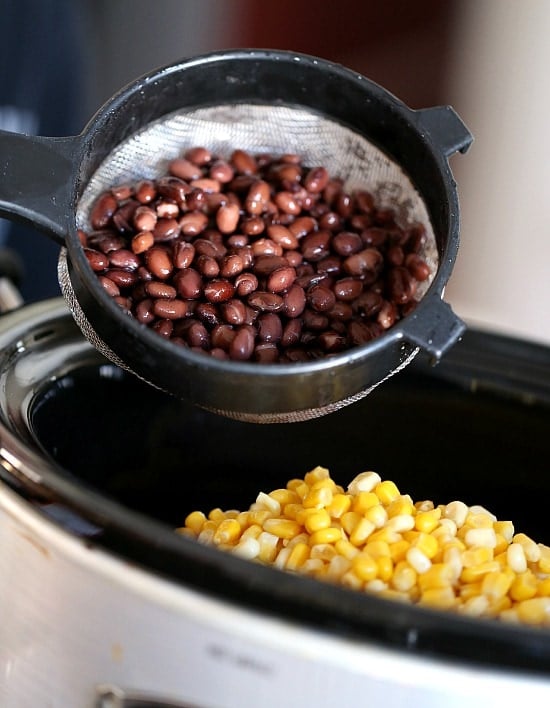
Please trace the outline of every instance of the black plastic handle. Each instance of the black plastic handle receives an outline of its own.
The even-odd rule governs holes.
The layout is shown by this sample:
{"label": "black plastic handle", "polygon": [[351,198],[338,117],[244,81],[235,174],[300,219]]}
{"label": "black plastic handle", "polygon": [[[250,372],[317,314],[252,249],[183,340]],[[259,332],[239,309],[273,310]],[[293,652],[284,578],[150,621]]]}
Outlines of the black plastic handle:
{"label": "black plastic handle", "polygon": [[443,153],[447,157],[457,152],[465,153],[473,141],[473,137],[461,119],[451,106],[438,106],[414,111],[417,126],[420,132],[430,139]]}
{"label": "black plastic handle", "polygon": [[59,243],[64,244],[69,222],[74,216],[73,194],[74,190],[76,157],[81,140],[79,136],[69,137],[36,137],[4,131],[0,131],[0,215],[12,220],[16,219],[26,221],[47,234]]}

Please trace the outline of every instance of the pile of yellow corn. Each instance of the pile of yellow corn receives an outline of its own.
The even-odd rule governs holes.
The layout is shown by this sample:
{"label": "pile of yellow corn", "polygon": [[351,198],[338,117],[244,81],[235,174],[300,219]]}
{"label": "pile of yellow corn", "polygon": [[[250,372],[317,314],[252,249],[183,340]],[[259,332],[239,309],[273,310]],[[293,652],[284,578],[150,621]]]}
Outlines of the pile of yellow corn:
{"label": "pile of yellow corn", "polygon": [[468,506],[460,500],[436,506],[430,501],[414,502],[408,494],[401,494],[394,482],[382,479],[375,471],[362,472],[345,489],[334,482],[326,468],[316,467],[300,479],[293,479],[283,488],[261,493],[247,511],[213,509],[207,516],[200,510],[191,512],[178,532],[246,558],[342,585],[355,590],[375,593],[381,596],[482,617],[550,626],[550,548],[516,532],[512,521],[500,521],[483,506]]}

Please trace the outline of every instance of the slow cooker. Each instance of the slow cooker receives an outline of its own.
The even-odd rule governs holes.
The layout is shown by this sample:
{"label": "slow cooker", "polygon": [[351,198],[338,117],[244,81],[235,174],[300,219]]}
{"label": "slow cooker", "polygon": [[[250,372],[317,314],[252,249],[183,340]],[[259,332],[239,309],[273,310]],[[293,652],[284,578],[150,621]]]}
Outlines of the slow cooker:
{"label": "slow cooker", "polygon": [[547,705],[550,701],[550,634],[548,630],[462,616],[378,598],[247,561],[175,533],[191,509],[244,508],[258,495],[319,464],[329,467],[334,478],[344,484],[363,469],[374,469],[415,498],[482,504],[540,542],[549,542],[547,523],[547,444],[550,421],[550,349],[534,343],[471,328],[436,366],[421,356],[361,401],[328,416],[293,425],[253,425],[218,416],[162,393],[107,361],[84,338],[61,297],[16,308],[0,316],[0,704],[4,708],[217,708],[333,706],[460,706]]}

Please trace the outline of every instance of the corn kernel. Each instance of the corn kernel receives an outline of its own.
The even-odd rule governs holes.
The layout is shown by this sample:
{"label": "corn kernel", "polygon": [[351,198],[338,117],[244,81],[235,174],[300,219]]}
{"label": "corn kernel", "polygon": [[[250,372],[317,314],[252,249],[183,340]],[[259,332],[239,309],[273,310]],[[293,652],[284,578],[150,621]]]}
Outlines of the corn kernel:
{"label": "corn kernel", "polygon": [[548,624],[550,617],[550,598],[546,597],[540,597],[538,598],[532,598],[521,601],[515,606],[519,619],[524,622],[534,625]]}
{"label": "corn kernel", "polygon": [[417,572],[407,561],[401,561],[396,564],[390,583],[393,588],[401,592],[408,592],[415,586],[417,579]]}
{"label": "corn kernel", "polygon": [[301,503],[291,502],[283,506],[283,517],[291,519],[296,519],[302,510],[303,512],[303,507]]}
{"label": "corn kernel", "polygon": [[415,528],[419,531],[425,533],[431,533],[439,524],[441,516],[441,509],[432,509],[432,510],[416,512],[415,521]]}
{"label": "corn kernel", "polygon": [[421,593],[420,600],[421,603],[439,609],[450,609],[456,605],[457,605],[457,600],[454,591],[451,587],[447,587],[443,588],[430,588]]}
{"label": "corn kernel", "polygon": [[311,534],[310,541],[310,545],[316,545],[322,543],[334,543],[342,538],[342,533],[341,529],[334,527],[327,527],[319,530]]}
{"label": "corn kernel", "polygon": [[523,601],[531,598],[535,596],[537,591],[537,583],[535,575],[529,569],[525,572],[517,575],[510,588],[509,594],[511,598],[517,602]]}
{"label": "corn kernel", "polygon": [[288,481],[286,487],[288,490],[296,492],[297,488],[304,484],[304,479],[295,478]]}
{"label": "corn kernel", "polygon": [[198,536],[203,526],[206,521],[206,517],[204,513],[200,511],[194,511],[187,516],[185,520],[185,527],[189,529]]}
{"label": "corn kernel", "polygon": [[281,508],[284,508],[285,505],[292,503],[298,503],[300,500],[298,495],[294,492],[288,489],[276,489],[269,492],[269,496],[274,499],[280,504]]}
{"label": "corn kernel", "polygon": [[291,519],[277,518],[268,518],[264,521],[263,526],[264,530],[282,539],[290,539],[300,533],[301,527],[297,522]]}
{"label": "corn kernel", "polygon": [[258,557],[260,553],[260,544],[258,540],[254,538],[246,538],[240,540],[234,548],[234,553],[242,558],[249,560],[252,560]]}
{"label": "corn kernel", "polygon": [[289,570],[297,570],[303,565],[308,558],[310,553],[310,548],[308,544],[303,542],[299,542],[293,546],[290,554],[286,563],[286,568]]}
{"label": "corn kernel", "polygon": [[376,485],[374,491],[383,505],[387,506],[390,504],[400,496],[399,490],[395,483],[389,480],[385,480]]}
{"label": "corn kernel", "polygon": [[364,550],[369,553],[372,557],[376,558],[383,557],[391,557],[389,544],[383,541],[369,542],[364,546]]}
{"label": "corn kernel", "polygon": [[334,547],[337,553],[350,560],[356,556],[360,552],[359,549],[348,540],[343,538],[341,538],[335,542]]}
{"label": "corn kernel", "polygon": [[344,557],[339,555],[335,555],[331,560],[327,569],[327,579],[333,580],[337,580],[347,572],[351,568],[352,562]]}
{"label": "corn kernel", "polygon": [[492,601],[502,598],[508,593],[514,579],[513,574],[512,575],[497,571],[493,571],[484,575],[481,586],[482,593]]}
{"label": "corn kernel", "polygon": [[368,509],[379,504],[379,500],[377,496],[374,492],[359,492],[353,499],[351,508],[355,512],[360,514],[364,514]]}
{"label": "corn kernel", "polygon": [[411,514],[407,514],[397,514],[389,518],[386,524],[385,528],[390,529],[399,533],[413,529],[415,526],[415,518]]}
{"label": "corn kernel", "polygon": [[341,525],[344,531],[349,535],[351,534],[358,524],[363,518],[362,515],[352,511],[348,511],[343,514],[340,520]]}
{"label": "corn kernel", "polygon": [[390,503],[387,509],[389,519],[395,516],[405,515],[410,516],[415,514],[416,510],[414,504],[408,495],[402,495]]}
{"label": "corn kernel", "polygon": [[223,510],[220,508],[214,508],[209,512],[208,516],[208,520],[212,521],[216,521],[218,522],[224,519],[225,517]]}
{"label": "corn kernel", "polygon": [[464,567],[464,568],[459,579],[464,583],[470,583],[478,581],[481,581],[482,577],[488,573],[500,571],[500,564],[496,561],[488,561],[490,562],[482,563],[476,566]]}
{"label": "corn kernel", "polygon": [[523,533],[517,533],[513,538],[513,542],[518,543],[523,547],[527,561],[532,562],[539,562],[541,555],[541,550],[537,544],[529,537]]}
{"label": "corn kernel", "polygon": [[231,544],[236,542],[239,538],[241,534],[241,528],[238,522],[234,519],[223,519],[220,523],[214,533],[213,540],[215,544]]}
{"label": "corn kernel", "polygon": [[453,501],[446,505],[443,512],[444,517],[453,521],[459,529],[463,525],[466,520],[469,510],[468,506],[464,502],[458,501]]}
{"label": "corn kernel", "polygon": [[522,545],[518,543],[512,543],[508,546],[507,553],[507,561],[508,565],[515,573],[519,574],[524,573],[527,569],[527,561],[524,550]]}
{"label": "corn kernel", "polygon": [[374,531],[368,538],[369,542],[382,541],[390,545],[396,543],[403,538],[402,537],[401,534],[386,525],[386,526]]}
{"label": "corn kernel", "polygon": [[249,524],[257,524],[262,525],[273,515],[269,511],[265,509],[255,510],[249,512]]}
{"label": "corn kernel", "polygon": [[508,543],[512,542],[514,534],[514,524],[510,521],[495,521],[494,526],[495,532],[502,535]]}
{"label": "corn kernel", "polygon": [[373,523],[376,528],[380,528],[386,523],[387,519],[387,512],[385,508],[380,504],[379,504],[366,510],[364,514],[364,517]]}
{"label": "corn kernel", "polygon": [[422,551],[415,547],[410,547],[406,554],[406,559],[409,564],[414,568],[416,572],[420,574],[426,572],[432,565],[431,561]]}
{"label": "corn kernel", "polygon": [[358,522],[349,535],[349,539],[352,544],[356,546],[360,546],[364,544],[373,532],[375,530],[375,526],[372,522],[365,518],[360,518]]}
{"label": "corn kernel", "polygon": [[421,591],[422,591],[432,588],[443,588],[452,585],[456,578],[455,572],[453,568],[450,564],[442,563],[433,564],[427,571],[418,576],[418,583]]}
{"label": "corn kernel", "polygon": [[318,559],[328,562],[337,554],[337,552],[334,545],[327,543],[320,543],[315,545],[311,545],[311,549],[310,554],[311,558]]}
{"label": "corn kernel", "polygon": [[418,501],[414,503],[414,505],[417,510],[418,511],[423,512],[432,510],[435,508],[434,505],[433,501],[429,500],[424,500],[422,501]]}
{"label": "corn kernel", "polygon": [[[307,531],[311,534],[322,529],[328,528],[331,523],[331,518],[326,509],[310,509],[310,513],[306,514],[303,523]],[[298,516],[297,520],[301,521]]]}
{"label": "corn kernel", "polygon": [[263,531],[258,535],[257,539],[260,545],[259,558],[263,563],[273,563],[278,553],[279,543],[279,538],[273,534]]}
{"label": "corn kernel", "polygon": [[279,502],[274,498],[264,492],[260,492],[257,497],[256,502],[259,508],[264,508],[271,512],[274,515],[279,516],[281,512],[281,506]]}
{"label": "corn kernel", "polygon": [[279,550],[273,562],[273,567],[280,569],[285,569],[289,558],[292,551],[292,548],[284,547]]}
{"label": "corn kernel", "polygon": [[436,554],[439,549],[439,545],[437,539],[433,536],[429,534],[421,533],[413,542],[413,546],[424,554],[428,558],[431,560]]}
{"label": "corn kernel", "polygon": [[493,528],[469,528],[464,535],[464,540],[467,546],[480,546],[494,549],[496,546],[496,535]]}
{"label": "corn kernel", "polygon": [[324,569],[325,564],[321,559],[317,558],[313,558],[309,557],[302,566],[302,572],[312,575],[316,575]]}
{"label": "corn kernel", "polygon": [[375,578],[365,583],[365,590],[375,593],[379,594],[387,590],[388,590],[388,584],[380,579],[379,578]]}
{"label": "corn kernel", "polygon": [[353,570],[349,570],[343,574],[340,579],[342,586],[352,590],[363,590],[364,581],[359,578]]}
{"label": "corn kernel", "polygon": [[332,501],[333,495],[332,489],[326,486],[321,486],[314,489],[310,489],[308,493],[303,499],[303,504],[304,508],[314,508],[318,509],[328,507]]}
{"label": "corn kernel", "polygon": [[459,612],[466,615],[480,617],[484,615],[489,610],[489,599],[483,595],[477,595],[468,599],[458,607]]}
{"label": "corn kernel", "polygon": [[472,528],[493,528],[494,519],[490,517],[485,513],[473,513],[471,507],[466,519],[465,524]]}
{"label": "corn kernel", "polygon": [[410,546],[410,543],[403,539],[398,541],[390,546],[390,556],[393,562],[396,563],[404,559],[408,550]]}
{"label": "corn kernel", "polygon": [[462,564],[467,568],[478,566],[491,561],[494,559],[493,552],[493,548],[477,547],[464,551],[462,555]]}
{"label": "corn kernel", "polygon": [[550,577],[547,577],[539,582],[537,590],[537,595],[547,597],[545,596],[550,596]]}
{"label": "corn kernel", "polygon": [[387,556],[381,556],[376,559],[378,570],[378,576],[382,581],[387,582],[392,578],[394,571],[394,566],[393,562],[391,558]]}
{"label": "corn kernel", "polygon": [[252,524],[243,531],[241,535],[241,539],[252,538],[258,538],[263,531],[262,527],[257,524]]}
{"label": "corn kernel", "polygon": [[496,516],[482,505],[472,505],[469,509],[470,513],[476,515],[483,515],[489,518],[493,523],[497,520]]}
{"label": "corn kernel", "polygon": [[378,567],[376,559],[365,552],[360,552],[351,562],[351,567],[359,579],[366,582],[370,581],[376,578],[378,574]]}
{"label": "corn kernel", "polygon": [[496,533],[496,544],[494,550],[495,557],[500,554],[507,551],[509,543],[503,535],[499,533]]}
{"label": "corn kernel", "polygon": [[304,475],[304,478],[305,483],[311,486],[320,481],[325,480],[330,480],[329,470],[321,466],[317,466]]}
{"label": "corn kernel", "polygon": [[334,494],[331,502],[327,509],[331,517],[335,519],[339,519],[350,509],[352,502],[351,498],[349,495],[341,493]]}
{"label": "corn kernel", "polygon": [[373,471],[366,471],[358,475],[352,480],[348,486],[348,491],[350,494],[355,495],[362,491],[370,492],[381,482],[381,478],[379,474]]}
{"label": "corn kernel", "polygon": [[306,497],[310,490],[309,486],[304,482],[299,483],[301,484],[296,485],[296,487],[294,487],[293,491],[295,491],[299,498],[302,500]]}
{"label": "corn kernel", "polygon": [[546,574],[550,574],[550,547],[543,544],[539,543],[540,557],[538,563],[539,571]]}

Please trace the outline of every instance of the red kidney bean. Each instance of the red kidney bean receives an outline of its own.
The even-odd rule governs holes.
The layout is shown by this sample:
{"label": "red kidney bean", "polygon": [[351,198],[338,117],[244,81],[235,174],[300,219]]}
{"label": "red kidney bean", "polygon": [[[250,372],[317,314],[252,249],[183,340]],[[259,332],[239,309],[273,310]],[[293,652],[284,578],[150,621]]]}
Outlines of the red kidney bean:
{"label": "red kidney bean", "polygon": [[300,317],[304,311],[306,304],[306,295],[304,289],[298,285],[295,284],[290,287],[288,291],[284,296],[283,306],[285,315],[290,318]]}
{"label": "red kidney bean", "polygon": [[153,233],[150,231],[141,231],[133,236],[131,243],[131,247],[132,251],[136,254],[141,254],[143,253],[153,246],[155,241]]}
{"label": "red kidney bean", "polygon": [[220,266],[215,258],[200,253],[194,262],[195,267],[203,277],[210,278],[216,278],[220,273]]}
{"label": "red kidney bean", "polygon": [[346,272],[353,276],[363,276],[367,273],[378,273],[382,267],[384,259],[380,251],[375,248],[368,248],[346,258],[343,263],[343,267]]}
{"label": "red kidney bean", "polygon": [[223,257],[220,266],[220,273],[222,277],[231,279],[234,278],[242,272],[244,268],[244,263],[242,257],[237,254],[230,254]]}
{"label": "red kidney bean", "polygon": [[426,262],[419,256],[415,253],[408,253],[404,261],[406,267],[415,279],[420,282],[427,280],[430,274],[430,269]]}
{"label": "red kidney bean", "polygon": [[237,275],[234,282],[237,294],[241,297],[245,297],[249,295],[258,288],[258,277],[253,273],[245,272]]}
{"label": "red kidney bean", "polygon": [[204,294],[208,302],[215,303],[220,303],[229,300],[233,297],[235,289],[233,284],[227,279],[220,278],[218,279],[214,279],[208,282],[204,286]]}
{"label": "red kidney bean", "polygon": [[260,341],[265,342],[277,343],[281,340],[283,329],[282,323],[280,317],[276,314],[272,312],[260,314],[257,320],[257,325],[258,337]]}
{"label": "red kidney bean", "polygon": [[282,297],[274,293],[261,291],[256,291],[247,297],[247,301],[250,306],[261,311],[276,312],[282,309],[284,304],[284,301]]}
{"label": "red kidney bean", "polygon": [[311,308],[317,312],[325,312],[329,311],[334,307],[336,300],[334,292],[328,288],[321,285],[316,285],[307,290],[307,301]]}
{"label": "red kidney bean", "polygon": [[253,357],[254,361],[265,364],[269,364],[278,362],[280,358],[280,354],[277,345],[269,342],[261,342],[254,347]]}
{"label": "red kidney bean", "polygon": [[184,180],[189,181],[200,178],[202,175],[202,171],[198,165],[185,158],[176,158],[169,163],[168,168],[170,174]]}
{"label": "red kidney bean", "polygon": [[140,262],[136,254],[130,250],[124,249],[119,249],[115,251],[112,251],[109,255],[109,261],[112,268],[127,270],[133,271],[138,269]]}
{"label": "red kidney bean", "polygon": [[298,317],[287,321],[283,329],[280,344],[285,347],[293,347],[299,344],[302,332],[302,322]]}
{"label": "red kidney bean", "polygon": [[120,306],[134,315],[138,320],[179,345],[217,357],[265,362],[305,361],[329,355],[371,341],[415,309],[417,285],[432,275],[422,253],[427,231],[421,223],[402,228],[391,210],[379,206],[369,191],[346,192],[341,178],[331,178],[325,166],[304,167],[298,155],[252,154],[245,150],[234,150],[227,161],[199,145],[169,163],[166,176],[114,186],[99,196],[90,211],[91,232],[78,234],[99,284]]}
{"label": "red kidney bean", "polygon": [[153,231],[156,225],[158,218],[158,216],[155,210],[148,206],[138,206],[133,215],[133,223],[136,230],[141,231]]}
{"label": "red kidney bean", "polygon": [[191,148],[190,148],[185,152],[184,157],[196,165],[201,166],[206,165],[212,161],[212,156],[209,150],[202,146],[196,146]]}
{"label": "red kidney bean", "polygon": [[269,275],[267,279],[267,290],[274,293],[281,293],[287,291],[291,286],[296,278],[296,270],[290,266],[283,266],[273,270]]}
{"label": "red kidney bean", "polygon": [[104,275],[100,275],[98,279],[100,284],[107,293],[109,295],[114,298],[120,296],[120,288],[116,285],[114,281],[108,277]]}
{"label": "red kidney bean", "polygon": [[107,227],[118,206],[118,202],[110,190],[100,195],[96,200],[92,207],[90,214],[90,222],[93,229],[102,229]]}
{"label": "red kidney bean", "polygon": [[143,324],[147,325],[155,321],[156,317],[153,309],[154,305],[154,302],[152,298],[146,298],[137,302],[135,309],[135,315],[138,321]]}
{"label": "red kidney bean", "polygon": [[238,328],[234,337],[229,345],[229,355],[232,360],[248,360],[251,358],[254,351],[255,341],[255,333],[254,328],[248,325],[243,325],[242,327]]}
{"label": "red kidney bean", "polygon": [[109,265],[110,261],[107,255],[101,252],[94,249],[86,248],[85,247],[84,252],[89,264],[93,271],[98,272],[104,271]]}
{"label": "red kidney bean", "polygon": [[331,233],[326,230],[320,230],[318,231],[309,233],[300,241],[300,246],[304,259],[313,263],[321,260],[330,254]]}
{"label": "red kidney bean", "polygon": [[138,282],[138,278],[135,272],[116,269],[110,269],[105,272],[106,276],[121,289],[130,288]]}
{"label": "red kidney bean", "polygon": [[187,312],[187,304],[185,301],[172,299],[171,300],[163,299],[158,299],[154,301],[153,308],[154,314],[158,317],[171,320],[180,319],[186,316]]}
{"label": "red kidney bean", "polygon": [[178,272],[174,277],[173,282],[179,295],[185,299],[197,299],[202,295],[203,289],[203,281],[199,272],[193,268],[185,268]]}
{"label": "red kidney bean", "polygon": [[150,281],[142,284],[145,293],[152,298],[171,299],[175,298],[177,294],[176,288],[162,281]]}
{"label": "red kidney bean", "polygon": [[228,324],[236,326],[242,325],[246,322],[247,316],[246,306],[243,301],[235,298],[233,298],[220,305],[220,310],[223,320]]}

